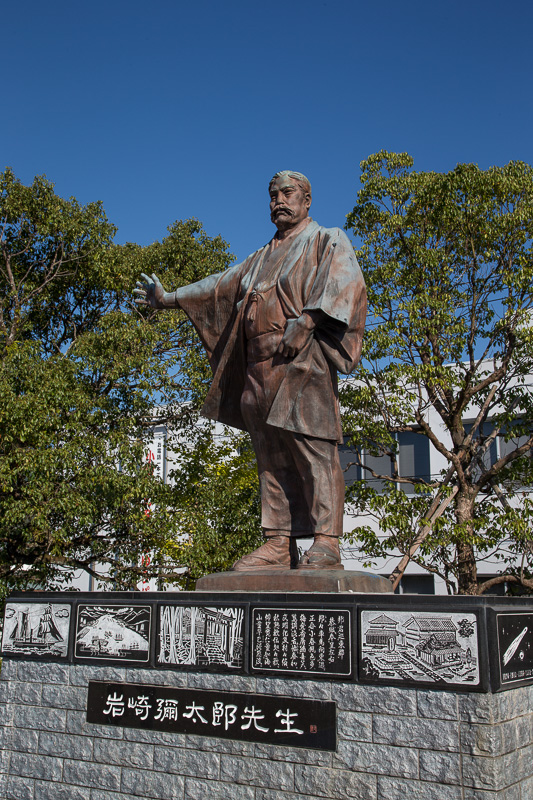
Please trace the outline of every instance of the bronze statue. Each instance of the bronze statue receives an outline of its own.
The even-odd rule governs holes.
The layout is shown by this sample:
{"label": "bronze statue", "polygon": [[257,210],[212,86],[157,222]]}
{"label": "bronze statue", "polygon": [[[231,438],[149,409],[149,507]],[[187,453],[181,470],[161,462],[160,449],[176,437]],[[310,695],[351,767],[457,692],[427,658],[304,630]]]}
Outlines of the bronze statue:
{"label": "bronze statue", "polygon": [[[348,374],[359,360],[366,313],[366,289],[353,249],[345,233],[338,228],[324,229],[310,218],[311,186],[304,174],[286,170],[275,174],[269,185],[271,219],[278,231],[268,244],[248,257],[243,263],[167,294],[156,276],[141,275],[145,283],[138,282],[136,302],[158,308],[182,308],[200,335],[213,371],[213,380],[201,414],[250,433],[258,464],[265,544],[233,564],[233,570],[342,568],[339,547],[343,518],[344,482],[336,444],[342,441],[337,386],[337,370]],[[297,561],[296,538],[315,537],[312,547]]]}

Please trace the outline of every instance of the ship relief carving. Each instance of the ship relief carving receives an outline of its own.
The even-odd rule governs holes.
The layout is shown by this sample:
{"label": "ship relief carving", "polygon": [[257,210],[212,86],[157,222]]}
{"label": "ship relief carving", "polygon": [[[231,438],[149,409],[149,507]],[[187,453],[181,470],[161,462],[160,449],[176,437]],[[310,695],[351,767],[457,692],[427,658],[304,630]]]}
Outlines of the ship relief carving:
{"label": "ship relief carving", "polygon": [[79,604],[78,609],[74,658],[144,663],[148,662],[151,624],[151,607],[138,605],[85,605]]}
{"label": "ship relief carving", "polygon": [[27,657],[67,658],[68,650],[71,608],[70,604],[42,603],[7,603],[5,612],[2,642],[2,653],[9,656],[16,655]]}

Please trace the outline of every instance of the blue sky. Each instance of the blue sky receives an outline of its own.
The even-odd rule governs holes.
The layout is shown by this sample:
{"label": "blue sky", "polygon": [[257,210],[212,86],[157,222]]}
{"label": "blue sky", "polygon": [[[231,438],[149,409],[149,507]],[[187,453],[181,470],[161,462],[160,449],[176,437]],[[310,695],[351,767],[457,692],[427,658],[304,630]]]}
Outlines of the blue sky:
{"label": "blue sky", "polygon": [[147,244],[162,237],[173,220],[198,217],[210,235],[222,234],[239,260],[266,242],[274,231],[268,216],[267,184],[274,171],[288,168],[306,172],[313,186],[313,216],[324,226],[341,226],[354,204],[359,183],[359,161],[382,149],[410,152],[418,169],[448,171],[459,162],[474,161],[483,168],[517,159],[533,163],[533,74],[531,50],[532,5],[521,0],[506,4],[492,0],[436,3],[409,0],[368,3],[290,0],[256,3],[240,0],[184,2],[113,0],[78,3],[65,0],[31,1],[3,6],[0,54],[0,168],[9,165],[26,184],[37,174],[46,174],[61,195],[77,197],[80,202],[102,200],[110,220],[118,226],[117,240]]}

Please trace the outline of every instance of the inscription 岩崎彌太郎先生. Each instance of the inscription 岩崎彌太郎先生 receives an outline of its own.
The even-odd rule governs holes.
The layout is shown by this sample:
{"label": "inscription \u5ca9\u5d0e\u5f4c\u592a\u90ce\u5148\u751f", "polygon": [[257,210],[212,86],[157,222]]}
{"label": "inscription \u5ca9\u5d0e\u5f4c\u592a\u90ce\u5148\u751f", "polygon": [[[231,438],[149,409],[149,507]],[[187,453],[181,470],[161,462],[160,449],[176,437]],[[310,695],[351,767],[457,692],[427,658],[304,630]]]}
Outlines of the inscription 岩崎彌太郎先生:
{"label": "inscription \u5ca9\u5d0e\u5f4c\u592a\u90ce\u5148\u751f", "polygon": [[332,702],[280,696],[167,687],[155,685],[97,682],[89,682],[87,721],[91,723],[197,735],[325,750],[336,750],[336,704]]}

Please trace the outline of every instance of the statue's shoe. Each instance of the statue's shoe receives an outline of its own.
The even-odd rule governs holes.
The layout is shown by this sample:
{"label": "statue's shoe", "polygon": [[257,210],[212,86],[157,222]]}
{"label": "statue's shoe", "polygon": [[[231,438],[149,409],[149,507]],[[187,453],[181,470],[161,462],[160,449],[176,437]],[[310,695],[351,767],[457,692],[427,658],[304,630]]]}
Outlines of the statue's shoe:
{"label": "statue's shoe", "polygon": [[344,569],[341,561],[338,538],[319,535],[309,550],[304,553],[298,562],[297,569]]}
{"label": "statue's shoe", "polygon": [[291,539],[287,536],[275,536],[268,539],[264,544],[254,551],[235,562],[232,567],[232,571],[251,571],[265,569],[287,570],[291,568]]}

